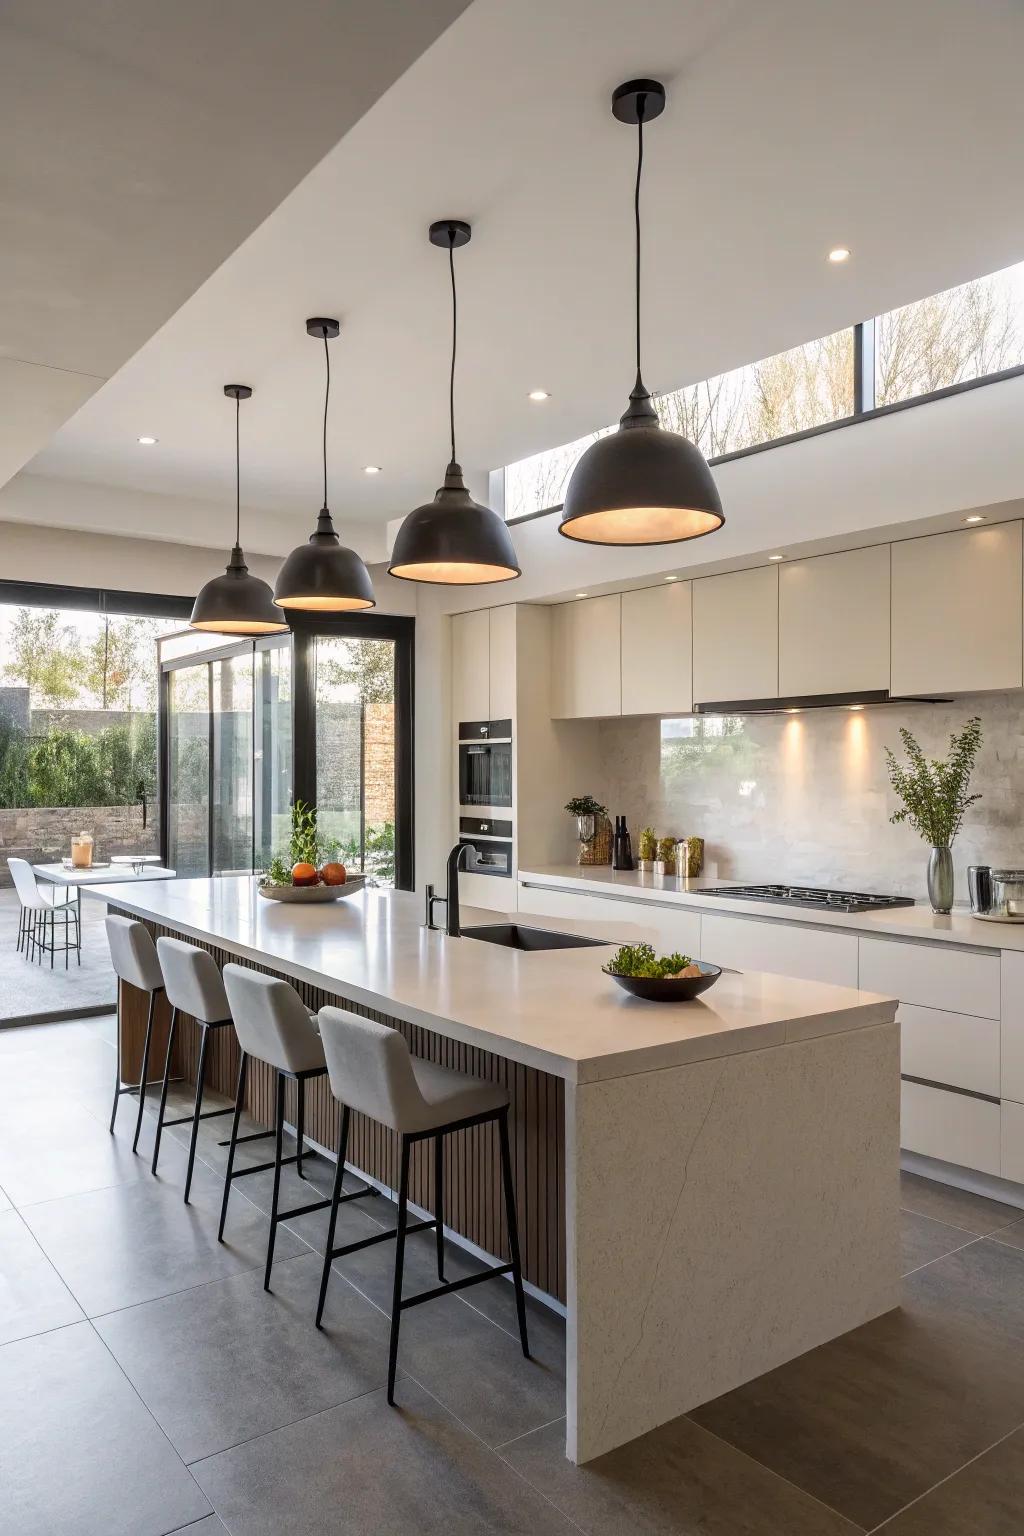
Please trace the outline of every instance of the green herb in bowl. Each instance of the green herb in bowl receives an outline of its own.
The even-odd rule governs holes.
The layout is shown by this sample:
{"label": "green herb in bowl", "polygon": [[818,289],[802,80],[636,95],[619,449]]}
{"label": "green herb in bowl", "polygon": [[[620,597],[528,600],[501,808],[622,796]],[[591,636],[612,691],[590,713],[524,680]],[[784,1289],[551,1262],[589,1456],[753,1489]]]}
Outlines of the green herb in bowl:
{"label": "green herb in bowl", "polygon": [[612,975],[653,979],[663,979],[700,975],[700,970],[691,957],[676,952],[659,958],[650,944],[641,943],[636,945],[623,945],[608,963],[605,969]]}

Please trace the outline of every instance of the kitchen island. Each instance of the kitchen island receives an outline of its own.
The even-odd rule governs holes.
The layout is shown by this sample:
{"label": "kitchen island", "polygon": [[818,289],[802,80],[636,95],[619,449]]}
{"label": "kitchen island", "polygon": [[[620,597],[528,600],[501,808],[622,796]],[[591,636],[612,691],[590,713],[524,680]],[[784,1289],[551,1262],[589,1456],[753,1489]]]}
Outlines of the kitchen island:
{"label": "kitchen island", "polygon": [[[586,948],[523,952],[423,928],[421,902],[410,893],[369,889],[338,903],[297,906],[264,901],[248,876],[102,888],[110,908],[141,917],[155,932],[176,934],[295,982],[310,1008],[332,1000],[402,1028],[415,1054],[507,1083],[512,1099],[513,1153],[526,1276],[537,1290],[564,1301],[567,1321],[566,1453],[574,1461],[588,1460],[896,1306],[898,1297],[897,1214],[899,1047],[894,1000],[845,988],[760,973],[726,973],[713,989],[691,1004],[658,1006],[627,997],[599,968],[611,950]],[[474,1130],[448,1161],[450,1228],[490,1254],[503,1250],[494,1149]],[[364,1121],[349,1144],[351,1165],[392,1189],[395,1181],[391,1137]],[[537,922],[607,940],[636,940],[644,919],[634,908],[617,923]],[[140,1039],[141,1000],[124,988],[120,1022],[127,1073]],[[328,1150],[335,1145],[334,1105],[324,1089],[307,1118],[309,1133]],[[252,1072],[247,1108],[266,1124],[271,1121],[269,1073]],[[225,1037],[209,1079],[231,1092],[237,1047]],[[412,1200],[429,1207],[427,1165],[414,1172]],[[463,911],[463,923],[495,922],[495,914]],[[184,1029],[180,1071],[195,1070]]]}

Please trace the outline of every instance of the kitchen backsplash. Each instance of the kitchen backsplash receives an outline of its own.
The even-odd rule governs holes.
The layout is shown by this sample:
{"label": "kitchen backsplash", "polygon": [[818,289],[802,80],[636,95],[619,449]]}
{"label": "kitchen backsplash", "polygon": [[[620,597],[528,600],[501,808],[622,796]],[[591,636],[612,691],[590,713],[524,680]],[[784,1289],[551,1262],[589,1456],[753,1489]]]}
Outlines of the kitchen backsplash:
{"label": "kitchen backsplash", "polygon": [[923,898],[927,845],[907,827],[890,825],[888,818],[897,805],[888,781],[884,747],[902,751],[898,728],[908,726],[928,757],[947,755],[949,735],[974,714],[982,720],[984,739],[971,787],[984,797],[968,813],[954,848],[957,902],[967,901],[966,868],[970,863],[1024,864],[1024,694],[1006,693],[961,698],[948,705],[915,704],[757,716],[610,720],[601,724],[602,793],[612,813],[626,812],[636,848],[640,827],[649,823],[661,834],[704,836],[707,856],[721,878],[818,884]]}

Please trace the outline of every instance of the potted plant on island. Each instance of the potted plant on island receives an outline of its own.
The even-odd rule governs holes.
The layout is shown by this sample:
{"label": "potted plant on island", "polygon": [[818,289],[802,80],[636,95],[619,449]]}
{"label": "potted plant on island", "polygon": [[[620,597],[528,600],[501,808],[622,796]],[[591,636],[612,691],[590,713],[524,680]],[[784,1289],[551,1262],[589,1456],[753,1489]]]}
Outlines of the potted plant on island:
{"label": "potted plant on island", "polygon": [[642,829],[639,840],[638,851],[638,869],[640,873],[652,874],[657,854],[657,839],[653,828],[648,826]]}
{"label": "potted plant on island", "polygon": [[933,912],[946,915],[953,908],[954,876],[951,848],[966,812],[982,795],[967,792],[982,738],[981,719],[972,716],[959,733],[950,733],[950,753],[946,760],[926,759],[916,739],[906,727],[899,729],[909,765],[900,764],[891,750],[886,748],[890,781],[902,805],[889,818],[892,824],[909,823],[930,846],[927,874],[927,890]]}
{"label": "potted plant on island", "polygon": [[657,845],[657,855],[654,865],[654,874],[664,876],[674,876],[676,871],[676,850],[675,839],[667,836],[660,839]]}

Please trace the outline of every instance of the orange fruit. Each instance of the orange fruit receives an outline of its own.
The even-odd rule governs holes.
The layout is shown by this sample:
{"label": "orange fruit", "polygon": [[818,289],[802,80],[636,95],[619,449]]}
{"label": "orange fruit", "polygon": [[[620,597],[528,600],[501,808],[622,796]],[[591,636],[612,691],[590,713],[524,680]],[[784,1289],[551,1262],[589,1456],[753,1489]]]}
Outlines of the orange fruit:
{"label": "orange fruit", "polygon": [[298,862],[293,867],[291,873],[293,886],[308,886],[317,884],[319,878],[315,866],[306,862]]}
{"label": "orange fruit", "polygon": [[321,867],[320,876],[323,882],[328,885],[343,885],[347,879],[347,872],[345,866],[339,862],[327,862]]}

